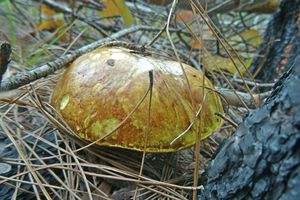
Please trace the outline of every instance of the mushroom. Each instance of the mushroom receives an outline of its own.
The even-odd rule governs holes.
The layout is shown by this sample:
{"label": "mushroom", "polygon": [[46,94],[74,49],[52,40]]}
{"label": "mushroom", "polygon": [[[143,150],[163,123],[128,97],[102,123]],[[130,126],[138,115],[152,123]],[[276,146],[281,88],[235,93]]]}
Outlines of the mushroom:
{"label": "mushroom", "polygon": [[203,140],[220,128],[223,122],[221,118],[215,115],[215,112],[224,112],[220,98],[213,90],[213,85],[205,76],[190,66],[176,61],[155,58],[144,54],[135,53],[131,50],[121,47],[101,47],[78,58],[67,68],[58,82],[53,92],[51,103],[55,109],[59,112],[67,123],[79,137],[102,146],[117,147],[139,151],[154,152],[170,152],[183,149],[195,144],[197,133]]}

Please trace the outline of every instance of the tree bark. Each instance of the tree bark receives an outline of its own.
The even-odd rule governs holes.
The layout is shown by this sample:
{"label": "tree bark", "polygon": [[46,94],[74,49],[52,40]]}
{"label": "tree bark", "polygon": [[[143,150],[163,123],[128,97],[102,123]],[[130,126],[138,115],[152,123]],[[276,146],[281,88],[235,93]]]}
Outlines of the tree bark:
{"label": "tree bark", "polygon": [[252,73],[257,74],[256,78],[264,81],[273,82],[275,78],[287,71],[291,65],[287,65],[291,61],[292,63],[295,59],[295,56],[299,54],[300,50],[300,0],[287,1],[283,0],[278,10],[270,21],[267,29],[265,35],[264,42],[260,46],[258,51],[258,55],[255,60],[251,68]]}
{"label": "tree bark", "polygon": [[208,180],[205,189],[204,196],[208,199],[299,199],[300,195],[300,96],[300,55],[294,66],[280,81],[274,89],[273,93],[264,106],[251,113],[240,126],[232,138],[228,139],[220,149],[210,168],[208,170]]}
{"label": "tree bark", "polygon": [[[279,10],[274,16],[268,28],[267,33],[273,33],[273,35],[267,35],[266,40],[277,38],[281,38],[281,40],[272,44],[265,52],[265,62],[264,71],[270,75],[273,70],[278,70],[280,61],[285,60],[281,64],[286,72],[283,75],[277,82],[270,97],[266,101],[265,105],[249,114],[233,136],[224,142],[208,170],[208,179],[205,186],[205,190],[199,199],[299,199],[300,195],[300,86],[300,57],[299,10],[300,4],[299,0],[293,1],[283,0]],[[284,53],[290,44],[291,46],[288,55]],[[266,73],[261,76],[267,78]]]}

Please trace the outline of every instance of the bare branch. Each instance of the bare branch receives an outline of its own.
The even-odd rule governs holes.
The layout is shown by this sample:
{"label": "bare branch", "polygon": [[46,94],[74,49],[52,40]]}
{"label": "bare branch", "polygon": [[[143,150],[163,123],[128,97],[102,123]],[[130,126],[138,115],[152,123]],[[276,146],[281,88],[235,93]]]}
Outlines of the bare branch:
{"label": "bare branch", "polygon": [[58,58],[56,60],[52,61],[26,72],[22,72],[15,75],[15,76],[11,77],[7,80],[3,80],[0,86],[0,91],[12,90],[32,82],[36,80],[51,74],[57,70],[62,68],[79,56],[95,49],[106,44],[111,41],[115,40],[131,33],[143,30],[146,31],[158,31],[161,29],[145,26],[135,26],[130,28],[122,30],[114,34],[112,34],[110,38],[101,39],[95,42],[80,48],[80,49],[76,50],[71,53]]}
{"label": "bare branch", "polygon": [[241,101],[240,99],[242,99],[246,105],[250,108],[254,108],[258,107],[255,105],[260,105],[264,102],[262,101],[269,96],[271,92],[266,92],[259,94],[253,94],[253,99],[250,94],[237,91],[234,92],[233,90],[225,88],[216,88],[216,91],[225,99],[227,104],[238,107],[245,107],[245,106]]}

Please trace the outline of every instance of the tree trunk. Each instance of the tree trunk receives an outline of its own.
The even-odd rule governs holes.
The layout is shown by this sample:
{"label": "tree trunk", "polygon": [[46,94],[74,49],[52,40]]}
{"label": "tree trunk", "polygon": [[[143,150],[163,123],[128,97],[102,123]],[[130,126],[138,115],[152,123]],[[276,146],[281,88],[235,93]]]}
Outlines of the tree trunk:
{"label": "tree trunk", "polygon": [[284,67],[285,72],[274,87],[273,92],[266,102],[265,105],[249,114],[233,136],[224,142],[208,170],[208,179],[205,186],[205,190],[200,199],[299,199],[300,195],[300,86],[300,35],[299,31],[300,23],[300,1],[283,0],[278,11],[269,25],[267,33],[274,33],[271,35],[267,35],[265,44],[272,40],[281,39],[275,42],[267,49],[265,49],[265,59],[261,58],[257,58],[257,63],[264,63],[263,73],[261,77],[270,79],[270,75]]}
{"label": "tree trunk", "polygon": [[291,65],[288,65],[289,62],[293,62],[295,60],[295,56],[299,54],[300,50],[300,0],[296,0],[288,1],[284,0],[278,10],[274,15],[267,28],[263,44],[259,47],[258,55],[251,68],[252,73],[257,74],[257,78],[264,81],[273,82],[275,78],[287,71]]}

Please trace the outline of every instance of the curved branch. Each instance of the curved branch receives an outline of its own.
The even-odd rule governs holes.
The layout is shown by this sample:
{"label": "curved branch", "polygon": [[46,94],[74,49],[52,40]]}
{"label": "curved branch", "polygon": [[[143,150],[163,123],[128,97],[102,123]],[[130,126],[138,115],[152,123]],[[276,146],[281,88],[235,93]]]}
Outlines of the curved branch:
{"label": "curved branch", "polygon": [[160,29],[144,26],[135,26],[130,28],[122,30],[114,34],[112,34],[110,38],[101,39],[95,42],[80,48],[80,49],[76,50],[71,53],[64,56],[60,57],[55,60],[35,68],[29,71],[19,73],[13,76],[6,80],[3,80],[0,86],[0,91],[5,91],[15,89],[22,86],[30,83],[36,80],[46,76],[65,66],[76,58],[83,54],[91,51],[110,42],[114,40],[122,37],[131,33],[143,30],[146,31],[156,31]]}

